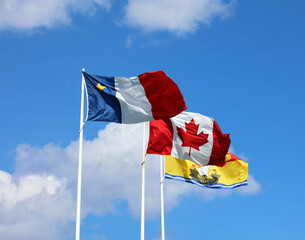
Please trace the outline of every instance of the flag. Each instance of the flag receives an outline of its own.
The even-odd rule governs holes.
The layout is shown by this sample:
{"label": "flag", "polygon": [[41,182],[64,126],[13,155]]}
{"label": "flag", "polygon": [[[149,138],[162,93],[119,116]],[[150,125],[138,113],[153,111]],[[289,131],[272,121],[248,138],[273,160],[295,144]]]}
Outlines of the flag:
{"label": "flag", "polygon": [[83,72],[87,94],[88,106],[87,116],[86,121],[100,121],[122,123],[135,123],[155,120],[156,119],[173,117],[186,109],[185,101],[177,85],[162,71],[156,71],[142,74],[138,76],[129,78],[123,77],[108,77],[93,75]]}
{"label": "flag", "polygon": [[188,160],[181,160],[177,158],[170,156],[165,156],[165,178],[183,181],[195,184],[202,187],[215,188],[233,188],[245,185],[247,185],[248,168],[248,164],[237,157],[233,154],[228,152],[226,155],[226,164],[224,167],[220,167],[211,165],[207,166],[203,166],[192,162]]}
{"label": "flag", "polygon": [[213,118],[202,115],[198,113],[183,112],[178,115],[169,119],[164,119],[150,122],[150,132],[147,150],[148,155],[149,154],[170,155],[183,160],[189,160],[202,165],[214,165],[221,166],[225,165],[225,156],[228,151],[230,143],[229,134],[223,134],[215,120]]}

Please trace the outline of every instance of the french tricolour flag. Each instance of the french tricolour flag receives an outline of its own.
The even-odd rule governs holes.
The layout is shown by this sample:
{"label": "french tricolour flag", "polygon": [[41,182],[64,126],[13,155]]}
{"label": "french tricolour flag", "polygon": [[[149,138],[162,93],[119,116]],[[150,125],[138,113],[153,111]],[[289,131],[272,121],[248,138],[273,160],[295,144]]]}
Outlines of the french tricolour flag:
{"label": "french tricolour flag", "polygon": [[213,118],[202,115],[198,113],[183,112],[169,119],[164,119],[150,122],[150,132],[147,153],[150,154],[169,155],[182,160],[189,160],[202,165],[208,165],[225,166],[225,155],[227,154],[229,147],[231,141],[228,134],[223,134],[215,120]]}
{"label": "french tricolour flag", "polygon": [[136,123],[165,118],[170,118],[178,114],[186,109],[185,101],[177,85],[162,71],[158,71],[154,72],[148,72],[135,77],[125,78],[127,77],[109,77],[93,75],[83,72],[87,94],[88,108],[86,121],[100,121],[122,123]]}

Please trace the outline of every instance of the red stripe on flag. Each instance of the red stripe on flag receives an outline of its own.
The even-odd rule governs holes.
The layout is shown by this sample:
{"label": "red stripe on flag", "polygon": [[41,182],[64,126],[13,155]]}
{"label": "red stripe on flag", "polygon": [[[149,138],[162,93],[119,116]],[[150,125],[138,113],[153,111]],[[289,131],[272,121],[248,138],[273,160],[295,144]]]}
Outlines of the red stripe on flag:
{"label": "red stripe on flag", "polygon": [[164,120],[159,120],[151,121],[150,124],[150,132],[148,145],[147,149],[147,153],[149,154],[170,155],[171,155],[172,148],[173,142],[173,127],[171,122],[168,118]]}
{"label": "red stripe on flag", "polygon": [[214,119],[213,128],[213,146],[211,155],[209,163],[209,165],[225,166],[225,157],[228,152],[231,140],[230,139],[229,134],[223,134],[215,120]]}
{"label": "red stripe on flag", "polygon": [[155,119],[166,118],[170,118],[178,114],[183,111],[187,108],[183,97],[177,85],[162,71],[158,71],[154,72],[150,72],[142,74],[138,76],[139,80],[145,91],[146,96],[152,107],[152,114]]}

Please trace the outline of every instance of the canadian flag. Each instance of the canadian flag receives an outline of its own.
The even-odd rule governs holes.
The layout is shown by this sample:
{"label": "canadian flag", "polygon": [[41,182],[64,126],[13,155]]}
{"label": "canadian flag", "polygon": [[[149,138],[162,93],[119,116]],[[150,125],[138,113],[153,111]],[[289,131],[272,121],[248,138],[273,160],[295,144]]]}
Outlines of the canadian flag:
{"label": "canadian flag", "polygon": [[182,112],[174,117],[167,119],[151,121],[150,124],[150,132],[147,150],[148,155],[149,154],[170,155],[183,160],[187,159],[199,164],[206,165],[225,166],[225,155],[227,154],[229,147],[231,141],[228,134],[223,134],[215,120],[213,118],[202,115],[198,113]]}

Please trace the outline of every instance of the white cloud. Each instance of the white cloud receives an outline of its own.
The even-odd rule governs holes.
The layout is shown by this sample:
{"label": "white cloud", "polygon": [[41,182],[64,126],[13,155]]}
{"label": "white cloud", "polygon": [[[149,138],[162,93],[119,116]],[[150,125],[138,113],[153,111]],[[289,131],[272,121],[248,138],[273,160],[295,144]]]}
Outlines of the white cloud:
{"label": "white cloud", "polygon": [[[125,25],[137,27],[145,31],[167,30],[176,34],[183,34],[193,32],[202,24],[208,24],[216,18],[222,19],[232,15],[236,0],[139,0],[129,0],[124,9],[124,14],[123,21]],[[109,10],[112,4],[112,0],[15,0],[0,0],[0,30],[14,29],[25,30],[29,30],[41,27],[49,28],[61,25],[69,25],[72,21],[71,17],[73,13],[79,13],[89,15],[93,15],[98,8],[102,8]],[[132,39],[128,38],[127,45],[129,46]]]}
{"label": "white cloud", "polygon": [[125,16],[124,20],[125,24],[141,28],[146,31],[166,30],[178,34],[183,34],[196,31],[200,24],[208,24],[215,18],[225,18],[231,15],[236,1],[232,0],[228,3],[222,0],[129,0],[125,10]]}
{"label": "white cloud", "polygon": [[71,23],[71,18],[70,16],[72,12],[89,13],[95,11],[97,7],[102,7],[108,9],[110,8],[110,0],[51,0],[53,1],[45,0],[0,0],[0,29],[31,29],[39,27],[51,27],[55,25],[65,25]]}
{"label": "white cloud", "polygon": [[[28,145],[19,145],[16,150],[16,162],[15,171],[13,175],[0,171],[0,236],[9,236],[8,239],[25,240],[48,239],[46,240],[67,239],[74,231],[78,154],[78,142],[72,142],[66,147],[62,147],[52,144],[39,148]],[[142,137],[142,124],[125,125],[113,124],[108,124],[105,129],[98,132],[97,138],[84,141],[83,153],[82,210],[82,218],[90,213],[102,216],[107,213],[116,211],[116,202],[125,201],[128,207],[127,211],[136,218],[140,216],[141,185]],[[225,196],[236,191],[227,191],[204,189],[191,184],[183,183],[177,181],[165,180],[164,191],[165,210],[169,211],[179,204],[185,196],[197,196],[206,200],[212,199],[218,196]],[[146,215],[148,219],[160,215],[160,192],[159,156],[148,155],[146,162]],[[251,194],[259,189],[259,184],[253,179],[252,184],[249,191],[245,190],[237,193],[244,194]],[[37,232],[37,226],[41,230]]]}
{"label": "white cloud", "polygon": [[0,234],[4,239],[25,240],[29,239],[34,240],[47,239],[45,240],[62,239],[69,235],[69,229],[74,226],[73,221],[74,220],[75,204],[70,192],[66,187],[66,181],[62,179],[61,180],[51,175],[28,175],[16,178],[5,172],[0,171],[0,187],[1,191],[0,196]]}
{"label": "white cloud", "polygon": [[126,41],[126,45],[127,47],[131,47],[134,41],[135,37],[130,35],[128,37],[127,35]]}

